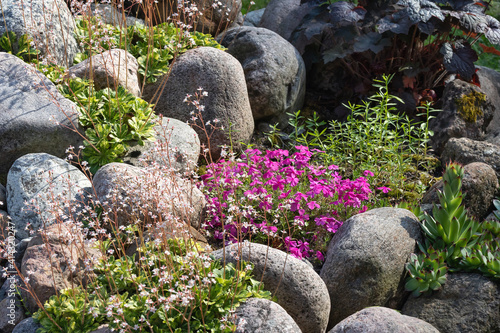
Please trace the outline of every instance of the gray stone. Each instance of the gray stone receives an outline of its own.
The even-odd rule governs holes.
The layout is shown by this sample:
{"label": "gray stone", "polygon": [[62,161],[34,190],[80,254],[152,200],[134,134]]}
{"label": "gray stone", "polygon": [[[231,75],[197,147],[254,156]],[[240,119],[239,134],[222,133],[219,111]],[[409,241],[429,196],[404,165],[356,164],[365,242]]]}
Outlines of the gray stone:
{"label": "gray stone", "polygon": [[375,333],[385,333],[389,332],[394,333],[439,333],[439,331],[431,325],[420,319],[408,316],[402,315],[397,311],[383,307],[369,307],[357,312],[340,322],[331,330],[327,333],[362,333],[366,332]]}
{"label": "gray stone", "polygon": [[476,140],[481,140],[485,138],[486,130],[494,115],[494,108],[492,101],[488,95],[486,95],[486,100],[479,105],[480,113],[476,113],[476,121],[470,119],[461,112],[457,103],[462,98],[473,93],[485,93],[482,89],[470,83],[457,79],[447,83],[442,97],[443,103],[442,111],[435,114],[435,118],[430,120],[429,127],[434,133],[431,139],[432,146],[437,154],[441,154],[447,141],[451,138],[455,138],[464,137]]}
{"label": "gray stone", "polygon": [[11,333],[36,333],[37,329],[43,327],[31,317],[29,317],[20,322],[14,329]]}
{"label": "gray stone", "polygon": [[155,126],[156,136],[156,142],[146,141],[143,146],[137,145],[132,145],[127,152],[123,160],[126,163],[136,166],[143,167],[144,163],[149,164],[154,162],[164,167],[171,167],[181,173],[194,170],[197,165],[200,153],[200,142],[198,134],[186,123],[172,118],[162,117],[159,125]]}
{"label": "gray stone", "polygon": [[326,285],[332,302],[330,316],[329,329],[344,319],[360,310],[370,306],[383,306],[391,308],[397,308],[402,305],[405,296],[404,285],[406,276],[404,266],[411,254],[416,251],[416,241],[422,241],[421,229],[418,219],[408,210],[396,208],[378,208],[354,216],[347,220],[338,230],[329,244],[325,261],[320,274]]}
{"label": "gray stone", "polygon": [[278,304],[266,299],[250,298],[239,306],[236,310],[236,319],[235,323],[237,326],[236,333],[302,333],[302,331],[289,314]]}
{"label": "gray stone", "polygon": [[260,21],[264,13],[265,9],[266,8],[262,8],[257,10],[249,12],[245,15],[244,16],[244,20],[243,25],[246,26],[258,27],[260,23]]}
{"label": "gray stone", "polygon": [[11,333],[16,325],[22,321],[25,317],[24,312],[19,301],[14,297],[10,298],[6,298],[0,302],[0,332],[5,333]]}
{"label": "gray stone", "polygon": [[16,268],[17,267],[20,271],[21,267],[22,261],[25,252],[29,243],[32,239],[32,237],[28,237],[30,238],[25,238],[21,240],[16,244],[15,248],[15,252],[14,256]]}
{"label": "gray stone", "polygon": [[310,11],[310,10],[317,5],[312,2],[308,2],[301,5],[301,0],[271,0],[267,6],[261,19],[259,26],[274,31],[287,40],[290,41],[294,31],[300,24],[302,20]]}
{"label": "gray stone", "polygon": [[263,120],[280,123],[280,128],[288,126],[288,113],[295,113],[303,107],[305,94],[306,74],[304,62],[298,51],[286,40],[274,32],[264,28],[248,27],[240,27],[227,30],[219,39],[221,44],[227,47],[227,52],[240,61],[244,71],[250,103],[254,120]]}
{"label": "gray stone", "polygon": [[[67,208],[64,208],[64,204],[68,204],[77,210],[81,206],[92,191],[92,186],[88,178],[80,170],[61,159],[45,153],[26,154],[15,161],[8,174],[7,189],[7,201],[9,209],[9,214],[16,228],[16,238],[23,239],[29,237],[28,224],[31,230],[36,231],[43,226],[49,225],[57,221],[65,221],[72,220],[72,214],[67,214]],[[58,211],[66,211],[65,214]]]}
{"label": "gray stone", "polygon": [[15,295],[13,295],[17,290],[17,286],[18,288],[21,284],[20,276],[16,275],[10,275],[5,281],[0,289],[0,301],[2,301],[7,298],[11,298]]}
{"label": "gray stone", "polygon": [[486,135],[485,140],[494,144],[500,145],[500,73],[497,71],[491,68],[480,66],[476,66],[478,69],[477,73],[481,87],[482,91],[486,94],[493,105],[494,109],[494,113],[493,118],[489,124],[486,130]]}
{"label": "gray stone", "polygon": [[111,49],[91,57],[68,69],[67,77],[72,78],[77,77],[87,79],[92,79],[96,90],[100,90],[108,87],[116,91],[117,86],[121,86],[136,97],[140,97],[140,93],[138,70],[138,63],[134,56],[122,49]]}
{"label": "gray stone", "polygon": [[479,274],[471,273],[457,273],[453,274],[448,274],[447,281],[442,289],[429,295],[423,295],[417,298],[410,296],[402,309],[402,314],[407,315],[421,319],[431,324],[441,332],[453,333],[472,332],[477,333],[496,332],[500,332],[500,285]]}
{"label": "gray stone", "polygon": [[495,170],[497,177],[500,177],[500,146],[486,141],[478,141],[466,138],[451,138],[447,142],[441,155],[441,161],[443,165],[453,161],[464,165],[475,162],[482,162],[487,164]]}
{"label": "gray stone", "polygon": [[[471,215],[480,220],[486,217],[489,212],[498,187],[499,186],[497,177],[493,169],[487,164],[480,162],[474,162],[464,166],[464,176],[462,180],[462,192],[466,194],[463,199],[463,204],[467,209],[469,216]],[[433,185],[424,196],[421,201],[424,204],[439,203],[439,199],[437,194],[437,190],[443,190],[443,181],[441,180]]]}
{"label": "gray stone", "polygon": [[236,264],[238,260],[248,261],[254,265],[253,275],[255,279],[263,282],[266,289],[276,297],[277,301],[295,321],[303,332],[316,332],[321,333],[326,331],[330,309],[330,300],[325,284],[314,270],[303,262],[279,250],[260,244],[246,242],[228,246],[224,249],[217,250],[213,254],[215,258]]}
{"label": "gray stone", "polygon": [[[138,222],[146,224],[162,219],[163,223],[175,226],[176,218],[195,227],[199,226],[202,213],[206,203],[204,195],[194,184],[175,175],[169,169],[165,170],[153,167],[149,168],[141,168],[122,163],[111,163],[104,166],[94,175],[93,184],[97,198],[102,202],[103,206],[112,211],[113,219],[116,212],[117,221],[111,221],[120,225],[127,225]],[[152,214],[157,218],[151,218]]]}
{"label": "gray stone", "polygon": [[[103,23],[110,24],[115,26],[124,27],[132,26],[138,24],[145,25],[145,23],[142,19],[126,15],[123,18],[121,9],[117,9],[115,5],[111,4],[96,4],[92,3],[91,8],[92,14],[100,19]],[[125,21],[122,19],[125,18]]]}
{"label": "gray stone", "polygon": [[65,152],[69,145],[77,147],[82,144],[83,140],[79,134],[73,131],[75,125],[78,130],[78,114],[75,104],[62,96],[54,84],[42,74],[35,70],[18,58],[12,55],[0,52],[0,110],[0,156],[2,156],[0,164],[0,179],[4,180],[9,169],[16,159],[28,153],[44,152],[60,157],[65,156]]}
{"label": "gray stone", "polygon": [[[225,52],[214,48],[206,47],[201,47],[188,51],[180,56],[174,63],[164,87],[162,85],[163,79],[159,79],[157,83],[144,85],[143,98],[156,105],[155,111],[159,114],[192,124],[202,142],[212,155],[212,160],[216,160],[220,157],[221,145],[232,146],[237,150],[243,146],[239,142],[249,143],[254,129],[254,122],[248,96],[243,69],[237,59]],[[203,123],[198,119],[193,121],[192,117],[196,115],[196,110],[194,106],[184,102],[187,94],[200,93],[199,87],[209,94],[199,102],[206,107],[202,113]],[[207,122],[213,124],[216,118],[219,122],[215,130]],[[206,127],[206,132],[197,126]],[[154,96],[160,90],[161,94]],[[207,138],[207,131],[210,139]]]}
{"label": "gray stone", "polygon": [[79,226],[68,224],[53,224],[42,230],[29,243],[23,258],[21,272],[25,278],[29,278],[26,290],[21,288],[21,294],[28,310],[34,312],[38,310],[39,304],[43,304],[53,295],[61,290],[78,286],[85,288],[90,279],[87,267],[93,267],[101,257],[101,252],[97,248],[96,244],[86,242]]}
{"label": "gray stone", "polygon": [[46,57],[49,63],[54,63],[61,66],[68,67],[72,65],[74,57],[79,50],[78,45],[74,37],[75,23],[74,19],[69,9],[64,0],[32,0],[28,1],[10,0],[2,0],[2,18],[0,21],[0,36],[6,31],[12,31],[19,37],[27,34],[32,38],[41,54]]}
{"label": "gray stone", "polygon": [[4,185],[0,184],[0,210],[6,210],[7,207],[6,202],[6,189]]}

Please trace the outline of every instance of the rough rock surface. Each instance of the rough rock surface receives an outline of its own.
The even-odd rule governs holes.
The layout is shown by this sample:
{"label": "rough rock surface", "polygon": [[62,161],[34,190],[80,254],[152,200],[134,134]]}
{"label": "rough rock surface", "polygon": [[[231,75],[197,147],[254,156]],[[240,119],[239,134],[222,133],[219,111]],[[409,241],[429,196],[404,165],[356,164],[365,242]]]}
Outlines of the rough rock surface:
{"label": "rough rock surface", "polygon": [[330,314],[329,329],[344,319],[365,307],[374,306],[381,306],[396,308],[402,304],[405,295],[404,288],[405,271],[404,266],[411,254],[416,251],[416,240],[421,241],[421,229],[418,219],[409,210],[394,208],[378,208],[354,216],[347,220],[339,229],[329,244],[325,262],[320,275],[325,282],[332,302],[332,306]]}
{"label": "rough rock surface", "polygon": [[36,47],[49,61],[61,66],[68,67],[72,64],[75,56],[79,49],[73,34],[76,26],[74,19],[69,9],[64,0],[32,0],[28,1],[12,0],[2,0],[2,18],[0,21],[0,36],[7,30],[15,33],[17,37],[27,34],[35,41]]}
{"label": "rough rock surface", "polygon": [[236,333],[302,333],[302,332],[291,316],[278,304],[266,299],[250,298],[236,309],[235,313],[237,318],[235,322],[237,326]]}
{"label": "rough rock surface", "polygon": [[[231,131],[232,146],[236,149],[241,148],[240,142],[249,143],[254,129],[254,122],[248,96],[243,69],[237,59],[225,52],[214,48],[206,47],[201,47],[188,51],[179,57],[173,65],[168,79],[163,88],[161,83],[165,80],[160,79],[154,84],[149,84],[144,87],[143,94],[144,99],[156,105],[155,111],[159,114],[185,122],[193,123],[201,141],[206,147],[210,147],[213,160],[217,160],[220,155],[220,145],[231,146],[228,131]],[[184,102],[187,94],[200,93],[200,87],[209,94],[199,102],[205,107],[202,113],[203,123],[198,119],[193,122],[192,117],[197,115],[195,107]],[[204,124],[210,137],[210,146],[207,137],[207,133],[195,125],[202,126]],[[153,99],[158,89],[163,89],[161,94]],[[213,130],[213,125],[217,125],[217,129]],[[219,122],[215,123],[216,118]],[[223,125],[224,130],[220,129]]]}
{"label": "rough rock surface", "polygon": [[274,123],[278,122],[284,129],[288,124],[288,113],[295,113],[303,107],[305,94],[306,72],[304,62],[298,51],[286,40],[274,32],[264,28],[248,27],[238,27],[226,31],[221,38],[218,38],[219,42],[227,48],[227,52],[235,57],[241,64],[244,71],[253,118],[257,121],[265,119]]}
{"label": "rough rock surface", "polygon": [[454,161],[464,165],[475,162],[482,162],[487,164],[495,170],[497,177],[500,177],[500,146],[486,141],[477,141],[466,138],[451,138],[444,147],[443,153],[441,155],[441,161],[443,165],[452,161]]}
{"label": "rough rock surface", "polygon": [[[495,194],[499,186],[497,177],[493,169],[487,164],[480,162],[474,162],[464,166],[464,176],[462,180],[462,192],[466,194],[463,200],[463,203],[467,209],[469,214],[479,219],[483,219],[487,216],[489,211],[492,206],[492,202],[495,197]],[[443,181],[441,180],[433,185],[424,196],[421,201],[422,204],[439,203],[439,199],[437,193],[437,189],[443,190]]]}
{"label": "rough rock surface", "polygon": [[40,327],[41,329],[41,325],[35,321],[32,317],[29,317],[20,322],[14,329],[11,333],[36,333],[36,332]]}
{"label": "rough rock surface", "polygon": [[168,170],[163,170],[155,168],[141,168],[122,163],[111,163],[104,166],[94,175],[93,183],[97,198],[109,209],[117,214],[117,225],[127,225],[138,220],[143,222],[150,219],[149,215],[162,216],[164,222],[173,225],[176,220],[172,215],[193,226],[198,227],[205,203],[205,198],[202,192],[193,184],[173,174]]}
{"label": "rough rock surface", "polygon": [[401,313],[410,316],[419,318],[431,324],[441,332],[453,333],[470,332],[478,333],[495,332],[500,332],[500,285],[479,274],[471,273],[454,273],[449,275],[446,283],[441,290],[428,296],[423,295],[417,298],[411,297],[406,301]]}
{"label": "rough rock surface", "polygon": [[65,152],[69,145],[77,147],[82,144],[82,137],[66,127],[73,129],[72,123],[78,127],[78,115],[75,104],[62,96],[54,84],[42,74],[30,67],[17,57],[9,54],[0,52],[0,111],[0,156],[2,156],[0,163],[0,179],[4,178],[14,161],[25,154],[41,152],[48,153],[60,157],[65,156]]}
{"label": "rough rock surface", "polygon": [[310,10],[314,5],[312,2],[308,2],[301,5],[301,0],[271,0],[267,6],[261,19],[259,26],[273,31],[277,33],[284,38],[289,41],[291,40],[292,34],[299,25],[304,17],[308,14]]}
{"label": "rough rock surface", "polygon": [[9,209],[9,214],[16,228],[16,237],[20,239],[29,237],[29,231],[25,230],[28,223],[32,231],[36,231],[44,225],[49,225],[57,221],[66,221],[72,218],[58,213],[59,208],[65,210],[63,206],[66,201],[78,210],[78,205],[82,205],[92,191],[92,185],[86,176],[78,169],[60,158],[44,153],[37,153],[24,155],[15,161],[8,174],[7,189],[7,202]]}
{"label": "rough rock surface", "polygon": [[124,162],[132,165],[142,167],[144,163],[149,164],[155,162],[164,167],[171,167],[177,170],[181,173],[193,170],[197,165],[200,153],[200,142],[198,134],[186,123],[172,118],[162,117],[161,124],[155,126],[156,136],[156,142],[145,141],[144,146],[136,145],[130,147],[126,155],[123,159]]}
{"label": "rough rock surface", "polygon": [[439,333],[439,331],[431,325],[420,319],[408,316],[402,315],[397,311],[395,310],[383,307],[369,307],[357,312],[343,320],[339,323],[331,330],[327,333],[362,333],[366,332],[375,333],[385,333],[389,332],[394,333]]}
{"label": "rough rock surface", "polygon": [[6,210],[7,206],[6,197],[6,189],[4,185],[0,184],[0,209],[2,210]]}
{"label": "rough rock surface", "polygon": [[257,10],[249,12],[243,17],[244,19],[243,25],[245,26],[249,26],[258,27],[260,23],[260,21],[264,13],[265,9],[266,8],[262,8]]}
{"label": "rough rock surface", "polygon": [[123,21],[123,18],[121,9],[117,9],[115,5],[102,3],[98,4],[91,3],[91,7],[92,13],[95,16],[100,18],[104,23],[109,24],[116,26],[124,27],[124,23],[126,27],[135,25],[136,23],[144,25],[146,23],[142,19],[131,16],[125,15],[125,21]]}
{"label": "rough rock surface", "polygon": [[277,303],[282,306],[295,321],[303,332],[325,332],[330,311],[330,299],[324,283],[314,270],[305,263],[279,250],[260,244],[247,242],[239,244],[234,244],[225,248],[225,257],[223,248],[212,253],[216,258],[228,262],[236,263],[238,259],[248,261],[254,265],[253,275],[256,280],[261,280],[265,286],[277,299]]}
{"label": "rough rock surface", "polygon": [[121,86],[136,97],[140,97],[140,92],[138,70],[138,63],[134,56],[124,50],[118,49],[111,49],[91,57],[68,69],[68,78],[77,78],[92,79],[96,90],[100,90],[109,87],[115,91],[117,86]]}
{"label": "rough rock surface", "polygon": [[21,303],[14,297],[10,298],[6,298],[0,302],[0,332],[5,333],[11,333],[16,325],[20,322],[25,318],[24,311],[21,306]]}
{"label": "rough rock surface", "polygon": [[[30,289],[37,297],[42,304],[58,291],[76,286],[85,286],[88,281],[88,277],[85,271],[86,264],[86,260],[90,260],[91,263],[100,258],[100,251],[85,243],[79,227],[75,227],[68,224],[55,224],[48,227],[42,232],[36,235],[30,242],[23,258],[21,271],[24,277],[29,277],[28,285]],[[31,293],[21,289],[21,294],[28,310],[34,313],[38,308],[38,303]]]}
{"label": "rough rock surface", "polygon": [[[464,137],[476,140],[480,140],[485,137],[486,129],[494,116],[494,107],[490,98],[486,94],[486,100],[480,103],[479,107],[481,112],[476,114],[476,121],[469,119],[467,115],[461,112],[457,102],[465,96],[469,96],[473,93],[485,94],[482,89],[474,85],[458,79],[456,79],[447,84],[442,97],[443,103],[442,111],[435,114],[435,118],[430,120],[429,127],[434,133],[431,139],[432,145],[437,154],[441,154],[446,143],[450,138],[457,137]],[[467,113],[473,109],[467,108]]]}

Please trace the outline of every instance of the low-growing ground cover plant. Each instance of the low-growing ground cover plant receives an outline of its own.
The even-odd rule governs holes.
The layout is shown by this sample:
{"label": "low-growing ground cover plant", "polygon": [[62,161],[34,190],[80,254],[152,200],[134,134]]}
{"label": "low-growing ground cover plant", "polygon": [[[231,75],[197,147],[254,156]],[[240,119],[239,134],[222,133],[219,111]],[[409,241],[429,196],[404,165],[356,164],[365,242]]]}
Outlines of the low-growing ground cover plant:
{"label": "low-growing ground cover plant", "polygon": [[[355,214],[366,210],[372,195],[373,190],[367,178],[374,175],[368,170],[364,171],[365,176],[352,180],[342,178],[336,165],[321,166],[313,163],[313,156],[318,150],[310,150],[304,146],[297,146],[295,154],[285,150],[269,150],[264,153],[257,149],[247,149],[239,159],[231,158],[207,165],[205,174],[201,176],[203,187],[208,199],[208,217],[204,227],[214,238],[223,242],[235,242],[248,239],[288,251],[297,258],[315,257],[322,261],[329,240],[346,219]],[[377,190],[387,192],[389,188],[381,187]]]}

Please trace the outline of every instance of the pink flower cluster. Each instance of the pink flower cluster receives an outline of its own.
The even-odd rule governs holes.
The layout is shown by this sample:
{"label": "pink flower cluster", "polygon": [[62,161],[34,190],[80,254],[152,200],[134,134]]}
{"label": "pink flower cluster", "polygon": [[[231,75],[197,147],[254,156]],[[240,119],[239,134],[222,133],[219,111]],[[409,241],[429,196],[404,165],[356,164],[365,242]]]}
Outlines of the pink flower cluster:
{"label": "pink flower cluster", "polygon": [[[348,217],[367,209],[365,203],[373,192],[366,178],[360,177],[354,180],[342,179],[335,165],[324,166],[314,165],[311,160],[316,150],[310,150],[304,146],[296,146],[297,151],[292,154],[287,150],[268,150],[264,155],[259,149],[247,149],[239,160],[222,160],[207,166],[207,173],[202,176],[203,187],[209,203],[208,218],[204,228],[212,232],[216,239],[232,242],[248,239],[284,248],[297,258],[310,257],[315,254],[318,259],[323,260],[323,252],[326,248],[326,243]],[[365,176],[373,175],[370,171],[366,171]]]}

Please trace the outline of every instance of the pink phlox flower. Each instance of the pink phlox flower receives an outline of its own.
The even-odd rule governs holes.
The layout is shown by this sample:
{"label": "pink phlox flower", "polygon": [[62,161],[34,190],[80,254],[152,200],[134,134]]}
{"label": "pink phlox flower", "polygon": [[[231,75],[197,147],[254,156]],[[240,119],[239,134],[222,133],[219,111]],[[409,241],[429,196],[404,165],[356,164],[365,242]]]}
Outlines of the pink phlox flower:
{"label": "pink phlox flower", "polygon": [[291,191],[291,189],[287,191],[280,194],[278,198],[279,199],[281,200],[287,198],[289,195]]}
{"label": "pink phlox flower", "polygon": [[322,262],[325,260],[323,259],[325,259],[323,254],[321,253],[323,252],[317,251],[316,254],[317,259]]}
{"label": "pink phlox flower", "polygon": [[290,210],[293,212],[299,210],[301,206],[300,207],[300,202],[298,201],[294,201],[291,203]]}
{"label": "pink phlox flower", "polygon": [[308,208],[312,210],[316,208],[321,208],[319,204],[315,201],[311,201],[307,203],[307,206],[310,207]]}
{"label": "pink phlox flower", "polygon": [[297,201],[299,201],[303,199],[307,202],[308,196],[300,192],[297,192],[295,195],[294,199]]}
{"label": "pink phlox flower", "polygon": [[391,189],[387,187],[381,186],[383,187],[377,187],[377,189],[382,191],[383,193],[387,193],[391,191]]}
{"label": "pink phlox flower", "polygon": [[333,218],[331,218],[327,223],[325,226],[325,228],[328,232],[335,233],[338,229],[343,223],[342,221],[339,221]]}
{"label": "pink phlox flower", "polygon": [[335,171],[335,170],[339,170],[339,166],[335,165],[331,164],[333,165],[329,165],[328,168],[328,170]]}
{"label": "pink phlox flower", "polygon": [[272,208],[272,204],[267,200],[271,197],[270,196],[269,194],[264,200],[259,203],[259,208],[263,210],[268,210]]}
{"label": "pink phlox flower", "polygon": [[278,149],[271,151],[267,150],[266,152],[266,156],[268,159],[272,159],[276,158],[278,159],[282,159],[282,157],[288,157],[289,155],[289,151],[287,150]]}
{"label": "pink phlox flower", "polygon": [[374,176],[373,172],[372,172],[369,170],[365,170],[363,173],[364,176],[367,177],[369,176],[372,177]]}

